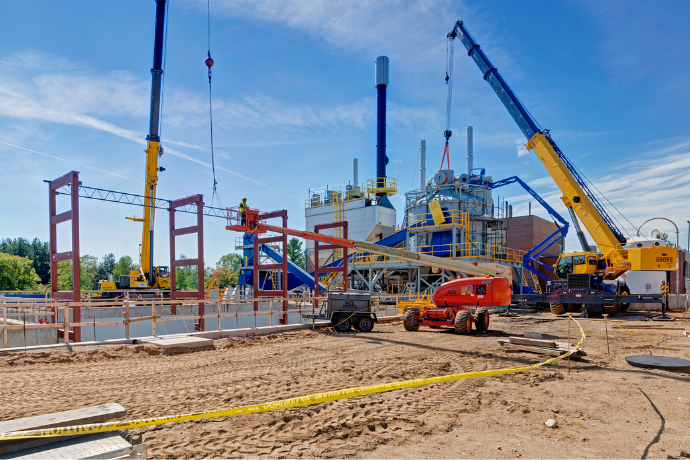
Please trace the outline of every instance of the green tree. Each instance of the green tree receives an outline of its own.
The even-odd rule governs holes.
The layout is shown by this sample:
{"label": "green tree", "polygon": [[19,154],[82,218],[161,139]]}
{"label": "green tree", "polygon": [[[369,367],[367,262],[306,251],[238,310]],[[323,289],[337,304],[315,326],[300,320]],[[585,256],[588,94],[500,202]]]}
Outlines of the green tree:
{"label": "green tree", "polygon": [[71,259],[67,261],[61,261],[57,263],[57,278],[58,290],[63,291],[72,291],[72,264]]}
{"label": "green tree", "polygon": [[[98,281],[97,277],[98,269],[98,259],[90,255],[85,255],[80,258],[80,290],[94,290],[98,288]],[[72,290],[73,283],[72,274],[72,261],[58,261],[58,272],[57,276],[58,280],[58,289],[68,291]]]}
{"label": "green tree", "polygon": [[31,260],[32,266],[43,284],[48,284],[50,280],[49,242],[42,242],[37,238],[30,242],[27,239],[21,238],[16,239],[4,239],[0,241],[0,252],[27,258]]}
{"label": "green tree", "polygon": [[36,273],[32,266],[32,262],[29,258],[4,253],[0,253],[0,290],[34,290],[39,288],[40,277]]}
{"label": "green tree", "polygon": [[95,256],[85,255],[80,257],[80,288],[83,290],[93,290],[98,289],[98,260]]}
{"label": "green tree", "polygon": [[[198,268],[190,266],[185,266],[181,267],[176,267],[176,289],[183,290],[194,290],[198,289]],[[180,260],[189,259],[183,254],[180,255]]]}
{"label": "green tree", "polygon": [[226,287],[230,285],[235,286],[238,284],[239,271],[242,264],[242,257],[236,253],[229,253],[220,258],[216,265],[216,270],[219,276],[218,275],[217,285]]}
{"label": "green tree", "polygon": [[114,254],[110,253],[104,256],[102,260],[98,265],[97,272],[97,280],[108,280],[109,275],[113,274],[116,264],[116,260]]}
{"label": "green tree", "polygon": [[672,247],[676,247],[676,244],[670,241],[667,233],[663,233],[660,235],[660,239],[666,242],[667,246]]}
{"label": "green tree", "polygon": [[302,242],[294,237],[289,240],[287,249],[288,253],[288,259],[298,266],[304,268],[305,266],[305,261],[304,252],[302,248]]}
{"label": "green tree", "polygon": [[126,255],[119,258],[115,264],[112,271],[115,281],[119,281],[119,276],[129,276],[130,272],[130,268],[137,268],[140,266],[134,263],[133,259],[130,256]]}

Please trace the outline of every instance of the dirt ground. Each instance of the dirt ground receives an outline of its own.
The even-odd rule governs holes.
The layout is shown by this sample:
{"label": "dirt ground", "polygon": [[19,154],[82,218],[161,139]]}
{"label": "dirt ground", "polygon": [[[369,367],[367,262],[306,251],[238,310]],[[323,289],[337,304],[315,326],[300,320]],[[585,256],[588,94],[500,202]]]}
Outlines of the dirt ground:
{"label": "dirt ground", "polygon": [[[666,458],[690,449],[690,374],[632,368],[623,361],[626,355],[651,354],[689,359],[690,341],[678,330],[630,329],[637,334],[650,337],[669,334],[667,338],[652,341],[609,330],[611,358],[608,354],[602,319],[579,319],[586,333],[586,358],[571,361],[571,373],[565,360],[526,372],[394,391],[286,410],[141,428],[151,458],[227,458],[250,457],[289,458]],[[547,359],[542,355],[504,352],[496,339],[531,331],[567,338],[568,321],[548,313],[513,318],[493,316],[489,332],[462,336],[440,329],[421,328],[419,332],[406,332],[400,323],[378,324],[372,333],[289,333],[257,338],[217,340],[213,350],[166,356],[150,345],[114,346],[33,353],[0,357],[0,421],[112,402],[123,404],[130,419],[221,409],[349,387],[535,363]],[[688,319],[656,326],[690,327]],[[559,427],[547,428],[543,423],[554,417]],[[571,335],[579,338],[579,328],[571,322]]]}

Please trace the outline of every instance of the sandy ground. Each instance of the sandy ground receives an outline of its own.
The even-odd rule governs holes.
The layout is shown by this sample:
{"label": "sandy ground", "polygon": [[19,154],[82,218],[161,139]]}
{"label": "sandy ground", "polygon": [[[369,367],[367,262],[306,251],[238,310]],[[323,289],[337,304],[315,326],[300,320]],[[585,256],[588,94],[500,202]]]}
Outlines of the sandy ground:
{"label": "sandy ground", "polygon": [[[634,368],[624,362],[625,355],[648,354],[688,358],[690,339],[673,329],[667,339],[650,341],[609,330],[611,357],[607,357],[604,324],[600,319],[583,319],[588,357],[571,361],[571,373],[563,361],[522,373],[426,386],[286,410],[141,428],[151,458],[235,458],[239,457],[304,458],[666,458],[690,449],[690,375]],[[566,338],[568,331],[567,320],[546,314],[513,318],[493,317],[490,332],[463,337],[446,330],[423,328],[418,332],[405,332],[401,323],[379,324],[372,333],[318,334],[291,333],[258,338],[217,340],[215,350],[165,356],[151,345],[113,346],[0,357],[0,421],[111,402],[118,402],[128,409],[128,418],[140,418],[228,408],[335,389],[455,373],[501,368],[543,361],[545,356],[527,353],[505,353],[496,339],[531,330]],[[633,329],[638,335],[659,336],[661,331]],[[552,417],[558,421],[558,428],[547,428],[543,423]],[[690,326],[690,321],[684,320],[662,326]],[[579,329],[572,323],[572,336],[579,335]]]}

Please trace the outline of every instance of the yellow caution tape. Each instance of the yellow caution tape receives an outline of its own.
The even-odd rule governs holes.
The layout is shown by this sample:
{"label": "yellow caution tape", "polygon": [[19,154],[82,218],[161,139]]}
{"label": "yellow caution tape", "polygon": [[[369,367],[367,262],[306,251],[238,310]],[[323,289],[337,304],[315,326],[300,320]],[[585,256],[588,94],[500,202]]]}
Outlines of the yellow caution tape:
{"label": "yellow caution tape", "polygon": [[350,388],[275,401],[229,409],[160,417],[120,422],[111,422],[35,430],[20,431],[7,433],[0,433],[0,441],[45,437],[68,436],[89,434],[142,427],[189,420],[222,417],[235,415],[277,410],[310,405],[359,396],[452,381],[493,376],[529,370],[542,366],[567,357],[578,349],[584,342],[585,334],[579,322],[573,319],[579,327],[581,332],[581,338],[578,344],[574,348],[563,355],[551,358],[541,363],[511,368],[454,374],[429,378],[424,378],[360,387]]}
{"label": "yellow caution tape", "polygon": [[649,338],[637,335],[629,331],[623,327],[616,323],[611,322],[608,318],[605,318],[606,322],[610,325],[611,325],[612,329],[618,328],[633,336],[647,340],[653,341],[662,339],[667,337],[670,335],[664,335],[657,337]]}

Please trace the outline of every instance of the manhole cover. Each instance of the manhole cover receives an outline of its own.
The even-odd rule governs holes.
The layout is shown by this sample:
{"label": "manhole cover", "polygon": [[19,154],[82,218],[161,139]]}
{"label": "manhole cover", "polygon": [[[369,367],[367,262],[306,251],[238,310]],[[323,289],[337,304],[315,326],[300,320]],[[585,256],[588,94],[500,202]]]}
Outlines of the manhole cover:
{"label": "manhole cover", "polygon": [[630,356],[625,358],[627,363],[635,367],[661,369],[675,371],[690,371],[690,361],[688,360],[678,358],[644,355],[640,355],[636,356]]}

